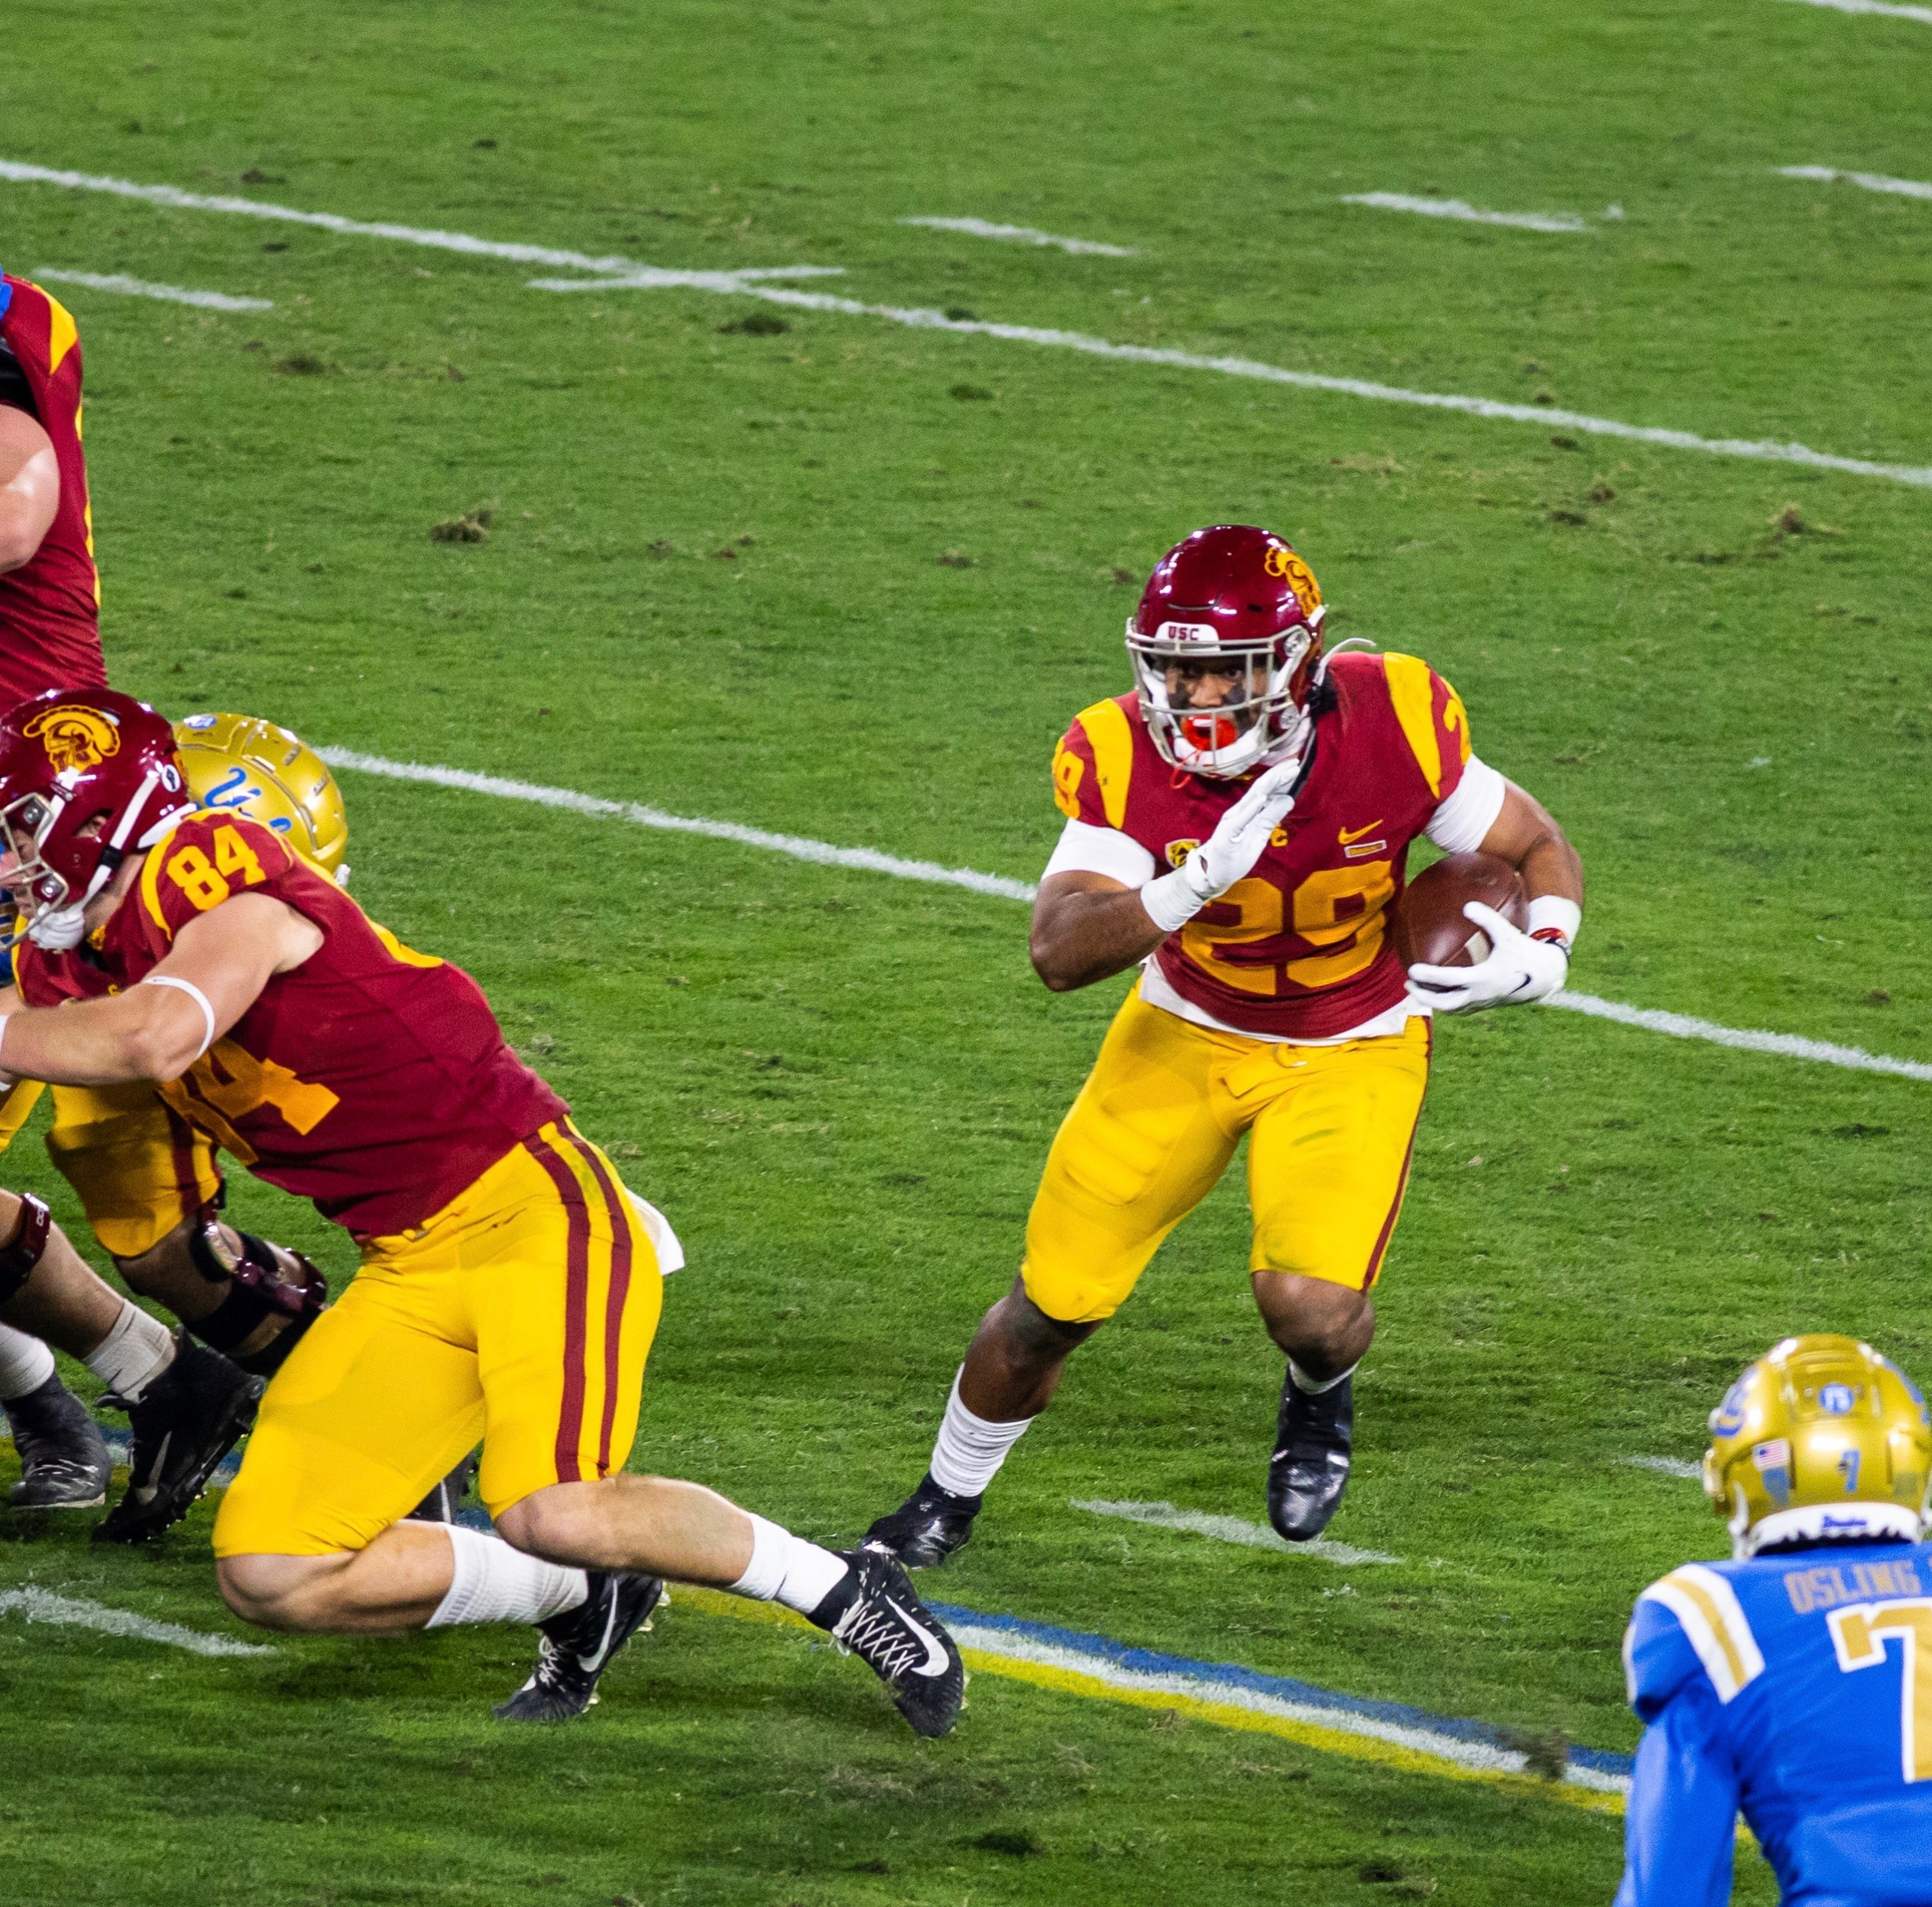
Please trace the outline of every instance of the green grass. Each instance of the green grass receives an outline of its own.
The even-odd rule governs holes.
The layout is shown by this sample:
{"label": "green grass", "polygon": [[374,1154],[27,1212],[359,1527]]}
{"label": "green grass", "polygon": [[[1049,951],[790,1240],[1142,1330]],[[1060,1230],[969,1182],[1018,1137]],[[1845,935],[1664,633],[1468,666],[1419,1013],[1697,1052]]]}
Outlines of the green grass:
{"label": "green grass", "polygon": [[[753,306],[687,291],[543,294],[532,268],[56,189],[0,186],[0,257],[272,297],[272,312],[225,316],[76,289],[110,669],[167,709],[239,706],[339,746],[471,767],[1031,878],[1057,832],[1045,761],[1072,712],[1125,685],[1117,630],[1153,558],[1197,521],[1265,520],[1294,537],[1349,634],[1426,655],[1463,694],[1481,752],[1548,801],[1585,854],[1592,895],[1574,983],[1610,997],[1921,1057],[1932,1055],[1932,948],[1924,885],[1900,872],[1923,828],[1932,501],[1906,487],[1628,444],[795,310],[779,335],[720,331]],[[19,8],[33,55],[0,71],[0,157],[688,267],[841,264],[844,294],[1287,365],[1911,463],[1927,463],[1924,206],[1775,176],[1786,163],[1924,172],[1925,29],[1782,5],[1427,7],[1266,14],[1226,5],[477,6],[134,7]],[[1617,1644],[1635,1591],[1721,1539],[1694,1490],[1617,1460],[1697,1453],[1704,1411],[1740,1363],[1789,1329],[1855,1330],[1926,1373],[1924,1089],[1540,1013],[1447,1026],[1361,1397],[1358,1476],[1335,1535],[1407,1560],[1353,1572],[1083,1516],[1070,1498],[1136,1496],[1257,1520],[1278,1362],[1251,1314],[1238,1183],[1184,1226],[1015,1457],[948,1598],[1626,1749]],[[22,1900],[657,1900],[1366,1899],[1600,1901],[1620,1864],[1614,1828],[1565,1808],[1145,1720],[983,1679],[953,1742],[916,1746],[857,1675],[787,1635],[672,1611],[580,1727],[509,1741],[485,1717],[521,1662],[521,1636],[288,1644],[270,1669],[0,1622],[8,1759],[59,1758],[72,1788],[17,1787]],[[635,1462],[699,1478],[817,1535],[849,1536],[915,1479],[965,1335],[1012,1273],[1038,1163],[1124,983],[1054,999],[1029,974],[1017,905],[351,774],[355,891],[405,938],[457,958],[692,1250],[669,1293]],[[0,1576],[215,1625],[202,1515],[154,1560],[17,1526]],[[1461,226],[1338,205],[1341,192],[1435,189],[1487,207],[1627,214],[1574,237]],[[894,224],[969,213],[1137,247],[1134,259],[1072,257]],[[274,1194],[244,1192],[246,1216],[348,1274],[346,1242]],[[486,543],[432,543],[432,524],[487,504]],[[44,1190],[51,1174],[23,1142],[12,1176]]]}

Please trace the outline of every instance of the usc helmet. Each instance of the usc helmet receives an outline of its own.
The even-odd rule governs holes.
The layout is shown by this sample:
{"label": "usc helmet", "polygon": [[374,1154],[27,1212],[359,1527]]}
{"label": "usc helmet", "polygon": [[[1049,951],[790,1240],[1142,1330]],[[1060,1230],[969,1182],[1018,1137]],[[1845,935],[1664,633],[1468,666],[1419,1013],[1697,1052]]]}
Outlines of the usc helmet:
{"label": "usc helmet", "polygon": [[[1155,568],[1124,632],[1146,725],[1161,757],[1178,769],[1217,779],[1241,776],[1304,755],[1312,732],[1314,693],[1324,673],[1321,595],[1312,574],[1284,539],[1257,527],[1221,525],[1198,529],[1168,551]],[[1224,657],[1240,666],[1243,693],[1217,708],[1198,709],[1173,705],[1167,687],[1168,670],[1177,662],[1196,662]]]}
{"label": "usc helmet", "polygon": [[128,855],[149,847],[195,804],[186,789],[172,732],[165,718],[131,697],[104,688],[69,692],[54,688],[17,703],[0,722],[0,877],[17,911],[7,945],[25,935],[48,951],[66,952],[80,943],[86,904],[106,886]]}
{"label": "usc helmet", "polygon": [[200,806],[211,810],[239,813],[278,834],[300,857],[341,886],[346,886],[348,829],[341,794],[328,767],[296,734],[267,721],[230,712],[192,714],[175,725],[174,734],[189,790]]}
{"label": "usc helmet", "polygon": [[1921,1535],[1932,1456],[1932,1431],[1924,1397],[1900,1370],[1866,1345],[1847,1336],[1818,1333],[1786,1338],[1744,1370],[1709,1419],[1713,1441],[1703,1459],[1703,1485],[1717,1514],[1727,1521],[1740,1559],[1786,1546],[1873,1540],[1918,1541]]}

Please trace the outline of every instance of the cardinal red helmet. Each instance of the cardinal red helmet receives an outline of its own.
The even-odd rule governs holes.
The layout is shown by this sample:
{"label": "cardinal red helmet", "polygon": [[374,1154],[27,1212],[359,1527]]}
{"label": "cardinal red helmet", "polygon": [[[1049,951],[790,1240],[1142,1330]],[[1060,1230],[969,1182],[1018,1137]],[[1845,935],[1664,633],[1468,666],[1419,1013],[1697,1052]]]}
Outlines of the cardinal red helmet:
{"label": "cardinal red helmet", "polygon": [[[1320,591],[1311,571],[1284,539],[1258,527],[1221,525],[1198,529],[1171,549],[1155,567],[1126,630],[1126,644],[1135,668],[1141,706],[1149,734],[1163,757],[1178,767],[1212,778],[1245,776],[1262,766],[1297,759],[1306,751],[1312,728],[1309,705],[1321,674],[1323,609]],[[1240,681],[1237,693],[1216,706],[1195,709],[1173,700],[1170,683],[1175,670],[1224,657]]]}
{"label": "cardinal red helmet", "polygon": [[79,943],[85,906],[109,882],[128,854],[149,847],[177,817],[192,810],[170,724],[145,703],[104,688],[71,693],[51,689],[14,706],[0,724],[0,881],[14,898],[26,932],[42,946],[57,952]]}

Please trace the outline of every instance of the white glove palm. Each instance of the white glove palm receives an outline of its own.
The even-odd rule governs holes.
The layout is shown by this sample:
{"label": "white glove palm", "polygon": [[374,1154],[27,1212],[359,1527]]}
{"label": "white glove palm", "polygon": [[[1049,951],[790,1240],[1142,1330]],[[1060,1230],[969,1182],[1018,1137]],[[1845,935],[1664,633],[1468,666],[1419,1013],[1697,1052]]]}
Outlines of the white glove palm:
{"label": "white glove palm", "polygon": [[1419,963],[1407,968],[1410,994],[1440,1012],[1459,1014],[1503,1004],[1527,1004],[1546,998],[1563,986],[1569,958],[1561,944],[1531,937],[1498,912],[1480,903],[1471,902],[1463,909],[1464,916],[1480,927],[1490,940],[1488,956],[1470,967],[1451,967]]}
{"label": "white glove palm", "polygon": [[1292,790],[1303,764],[1290,761],[1266,770],[1223,816],[1208,841],[1193,850],[1178,869],[1140,887],[1142,902],[1155,924],[1171,932],[1253,871],[1275,829],[1294,806]]}

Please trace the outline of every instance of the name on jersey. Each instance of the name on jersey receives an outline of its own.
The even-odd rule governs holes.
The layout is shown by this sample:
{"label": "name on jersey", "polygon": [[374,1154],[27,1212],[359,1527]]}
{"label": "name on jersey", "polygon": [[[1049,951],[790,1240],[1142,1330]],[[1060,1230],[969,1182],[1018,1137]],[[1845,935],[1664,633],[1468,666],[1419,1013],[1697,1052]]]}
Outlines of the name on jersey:
{"label": "name on jersey", "polygon": [[1921,1581],[1915,1561],[1908,1558],[1888,1561],[1840,1564],[1786,1571],[1783,1579],[1793,1610],[1801,1615],[1884,1596],[1922,1594]]}

